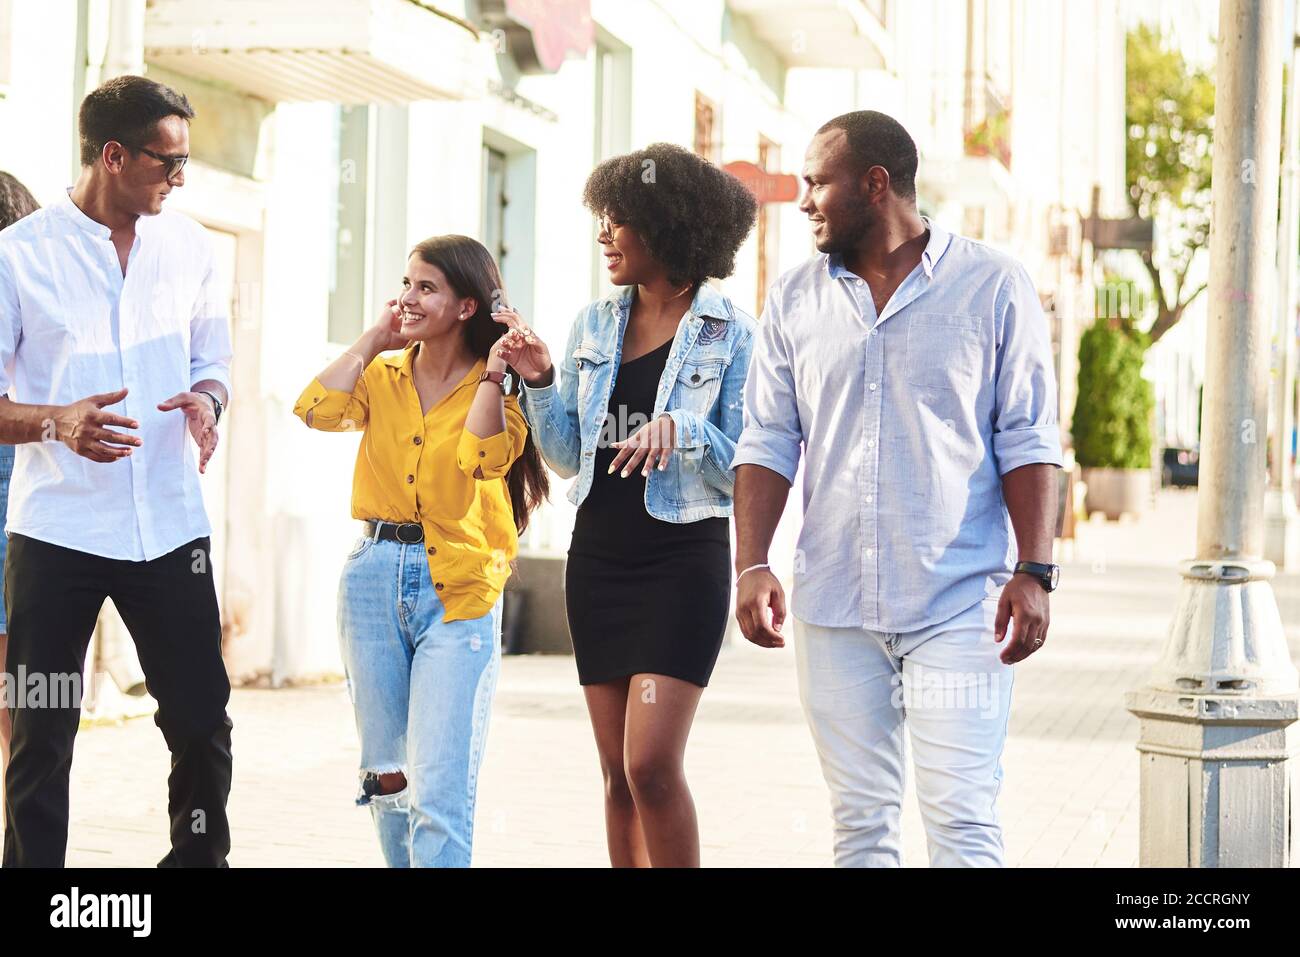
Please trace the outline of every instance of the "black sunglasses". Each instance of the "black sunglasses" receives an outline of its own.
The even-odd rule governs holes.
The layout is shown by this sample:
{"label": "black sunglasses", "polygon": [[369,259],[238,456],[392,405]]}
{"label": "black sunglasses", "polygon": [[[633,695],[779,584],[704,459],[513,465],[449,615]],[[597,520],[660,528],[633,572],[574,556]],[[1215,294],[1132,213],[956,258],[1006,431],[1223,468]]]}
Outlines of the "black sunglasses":
{"label": "black sunglasses", "polygon": [[129,148],[147,155],[167,165],[166,179],[170,181],[178,175],[185,166],[189,158],[188,154],[170,156],[161,154],[139,146]]}

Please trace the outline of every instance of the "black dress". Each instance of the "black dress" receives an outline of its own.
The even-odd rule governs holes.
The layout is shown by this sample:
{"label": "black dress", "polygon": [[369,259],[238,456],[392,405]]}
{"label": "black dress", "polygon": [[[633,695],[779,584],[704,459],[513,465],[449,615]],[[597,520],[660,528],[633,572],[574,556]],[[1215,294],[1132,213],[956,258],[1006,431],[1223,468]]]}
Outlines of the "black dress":
{"label": "black dress", "polygon": [[[566,605],[580,682],[586,686],[640,673],[667,675],[704,687],[708,684],[725,632],[730,603],[731,556],[728,518],[710,518],[682,525],[650,517],[645,508],[646,481],[639,466],[626,479],[607,471],[618,449],[608,446],[597,449],[592,487],[578,510],[566,570]],[[619,366],[608,409],[615,423],[628,422],[636,412],[641,423],[649,420],[672,340],[657,349]]]}

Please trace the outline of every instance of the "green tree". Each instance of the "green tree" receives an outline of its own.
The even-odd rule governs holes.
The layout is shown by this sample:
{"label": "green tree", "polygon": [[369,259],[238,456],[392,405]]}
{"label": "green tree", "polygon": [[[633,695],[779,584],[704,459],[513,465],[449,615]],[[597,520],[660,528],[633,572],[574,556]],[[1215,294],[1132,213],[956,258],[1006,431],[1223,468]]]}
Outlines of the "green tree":
{"label": "green tree", "polygon": [[1187,307],[1206,288],[1203,283],[1188,291],[1187,278],[1197,254],[1209,241],[1210,202],[1215,85],[1209,71],[1190,68],[1179,51],[1167,47],[1161,34],[1151,25],[1139,25],[1126,36],[1126,173],[1129,195],[1138,216],[1151,219],[1161,216],[1164,259],[1158,266],[1149,251],[1140,254],[1152,282],[1157,311],[1148,336],[1155,343],[1180,320]]}
{"label": "green tree", "polygon": [[1078,464],[1086,468],[1150,468],[1152,436],[1150,426],[1154,403],[1153,386],[1142,375],[1145,353],[1150,343],[1149,336],[1136,328],[1131,318],[1120,316],[1111,318],[1100,317],[1081,336],[1079,350],[1078,391],[1071,430]]}

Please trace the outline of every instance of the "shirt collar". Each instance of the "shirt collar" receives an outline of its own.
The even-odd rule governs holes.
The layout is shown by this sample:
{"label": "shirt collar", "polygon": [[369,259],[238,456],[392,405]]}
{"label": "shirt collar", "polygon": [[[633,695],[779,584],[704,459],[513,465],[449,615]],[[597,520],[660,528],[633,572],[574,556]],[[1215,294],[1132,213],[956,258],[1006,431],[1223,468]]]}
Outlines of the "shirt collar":
{"label": "shirt collar", "polygon": [[[706,317],[731,320],[734,316],[725,296],[707,282],[700,284],[690,307],[690,312],[693,316],[702,318]],[[614,308],[625,311],[630,307],[636,288],[635,284],[630,286],[617,288],[601,301]]]}
{"label": "shirt collar", "polygon": [[[927,278],[933,278],[933,270],[950,245],[950,234],[935,224],[927,217],[921,216],[922,221],[930,232],[930,236],[921,258],[921,266]],[[844,265],[842,255],[834,252],[826,257],[826,267],[831,278],[835,279],[854,276]]]}
{"label": "shirt collar", "polygon": [[[405,347],[400,353],[381,356],[379,361],[397,370],[400,375],[412,377],[412,365],[416,351],[413,345]],[[486,365],[486,358],[480,358],[452,391],[459,388],[472,381],[477,381]]]}
{"label": "shirt collar", "polygon": [[111,230],[106,226],[90,218],[72,201],[71,196],[72,189],[68,187],[66,198],[57,205],[79,229],[103,239],[111,239]]}

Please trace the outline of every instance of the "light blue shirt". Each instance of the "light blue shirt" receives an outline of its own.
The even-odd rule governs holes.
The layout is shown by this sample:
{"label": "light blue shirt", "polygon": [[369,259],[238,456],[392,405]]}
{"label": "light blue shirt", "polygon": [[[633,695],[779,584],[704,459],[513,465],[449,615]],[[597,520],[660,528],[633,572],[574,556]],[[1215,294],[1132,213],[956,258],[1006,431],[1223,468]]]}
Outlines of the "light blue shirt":
{"label": "light blue shirt", "polygon": [[869,286],[832,256],[819,255],[786,273],[769,291],[746,383],[743,432],[731,465],[760,464],[794,483],[802,447],[804,520],[795,558],[792,612],[811,624],[904,633],[942,623],[1002,589],[1015,563],[1016,546],[1001,487],[1001,475],[1032,462],[1062,465],[1050,331],[1032,281],[1019,263],[983,245],[927,224],[931,235],[920,262],[877,316]]}

